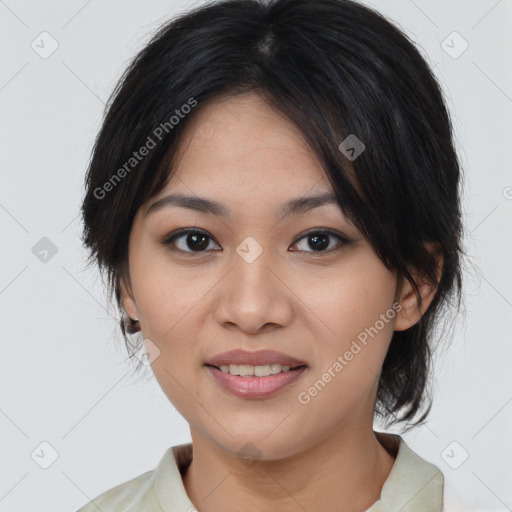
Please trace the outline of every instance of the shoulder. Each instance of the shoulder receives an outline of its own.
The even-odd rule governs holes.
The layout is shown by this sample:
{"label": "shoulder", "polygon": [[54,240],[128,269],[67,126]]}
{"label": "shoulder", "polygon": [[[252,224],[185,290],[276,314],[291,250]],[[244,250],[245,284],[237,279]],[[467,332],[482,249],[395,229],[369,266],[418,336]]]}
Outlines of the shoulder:
{"label": "shoulder", "polygon": [[152,489],[154,473],[156,471],[151,470],[112,488],[104,492],[93,499],[76,512],[98,512],[99,509],[103,512],[120,512],[153,510],[152,495],[153,491]]}
{"label": "shoulder", "polygon": [[441,512],[443,505],[444,476],[438,467],[423,458],[409,447],[401,436],[390,434],[379,433],[378,438],[382,444],[389,447],[392,445],[397,452],[395,462],[387,479],[382,488],[380,499],[366,512],[378,512],[399,510],[403,512]]}
{"label": "shoulder", "polygon": [[99,495],[81,508],[76,512],[153,512],[174,509],[178,507],[184,510],[194,509],[186,493],[182,480],[181,473],[191,461],[193,451],[191,443],[172,446],[167,449],[156,468],[140,475],[114,487]]}

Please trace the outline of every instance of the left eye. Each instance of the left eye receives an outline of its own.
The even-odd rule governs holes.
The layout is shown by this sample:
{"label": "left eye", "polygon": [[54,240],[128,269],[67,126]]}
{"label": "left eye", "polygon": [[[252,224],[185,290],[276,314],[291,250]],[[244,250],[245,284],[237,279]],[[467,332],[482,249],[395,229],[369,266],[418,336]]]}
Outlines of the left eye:
{"label": "left eye", "polygon": [[[315,231],[308,234],[300,238],[294,245],[302,240],[306,241],[305,245],[313,248],[313,251],[304,251],[307,252],[325,252],[330,245],[329,239],[332,237],[337,238],[339,246],[348,244],[349,240],[338,234],[328,231]],[[298,250],[304,250],[303,248]]]}
{"label": "left eye", "polygon": [[[168,246],[172,246],[172,250],[176,250],[182,252],[191,254],[205,252],[213,239],[206,231],[188,228],[184,228],[173,233],[164,239],[162,244]],[[323,253],[332,250],[331,244],[332,238],[338,239],[338,246],[348,245],[351,241],[339,234],[329,231],[313,231],[299,238],[293,245],[300,246],[300,242],[304,240],[306,245],[314,249],[310,251],[298,248],[298,252],[304,252]],[[182,242],[180,247],[179,241]]]}

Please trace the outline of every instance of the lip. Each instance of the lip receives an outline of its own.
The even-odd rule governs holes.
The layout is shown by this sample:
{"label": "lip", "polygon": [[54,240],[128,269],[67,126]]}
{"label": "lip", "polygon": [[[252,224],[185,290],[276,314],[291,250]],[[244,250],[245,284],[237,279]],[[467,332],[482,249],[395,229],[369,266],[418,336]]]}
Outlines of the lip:
{"label": "lip", "polygon": [[245,398],[264,398],[275,394],[279,391],[297,381],[304,372],[308,370],[307,366],[302,366],[294,370],[264,377],[236,376],[229,373],[225,373],[213,366],[205,366],[210,374],[221,387],[226,390],[237,396]]}
{"label": "lip", "polygon": [[271,350],[247,351],[240,349],[234,349],[217,355],[205,363],[206,365],[213,366],[218,368],[222,365],[236,364],[257,366],[277,363],[283,366],[289,366],[292,368],[303,365],[308,366],[306,362],[297,359],[293,357],[277,351]]}

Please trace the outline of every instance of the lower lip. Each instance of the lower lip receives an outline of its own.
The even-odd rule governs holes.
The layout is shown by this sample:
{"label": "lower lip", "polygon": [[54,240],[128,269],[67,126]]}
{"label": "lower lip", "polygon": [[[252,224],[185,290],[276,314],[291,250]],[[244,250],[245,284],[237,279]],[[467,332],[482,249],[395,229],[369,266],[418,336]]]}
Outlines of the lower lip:
{"label": "lower lip", "polygon": [[298,380],[307,368],[304,366],[290,371],[263,377],[237,376],[222,372],[220,369],[210,366],[206,366],[208,371],[223,388],[238,396],[246,398],[258,398],[270,396],[290,384]]}

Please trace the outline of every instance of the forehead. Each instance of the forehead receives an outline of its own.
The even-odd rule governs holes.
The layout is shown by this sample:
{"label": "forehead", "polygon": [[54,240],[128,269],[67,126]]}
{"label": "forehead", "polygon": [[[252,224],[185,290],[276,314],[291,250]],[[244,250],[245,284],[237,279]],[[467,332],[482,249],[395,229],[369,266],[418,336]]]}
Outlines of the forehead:
{"label": "forehead", "polygon": [[283,187],[304,194],[313,187],[323,185],[323,190],[330,188],[320,163],[296,125],[254,92],[232,97],[223,97],[200,107],[184,130],[172,176],[166,191],[184,184],[194,188],[237,191],[245,193],[261,190],[286,192]]}

